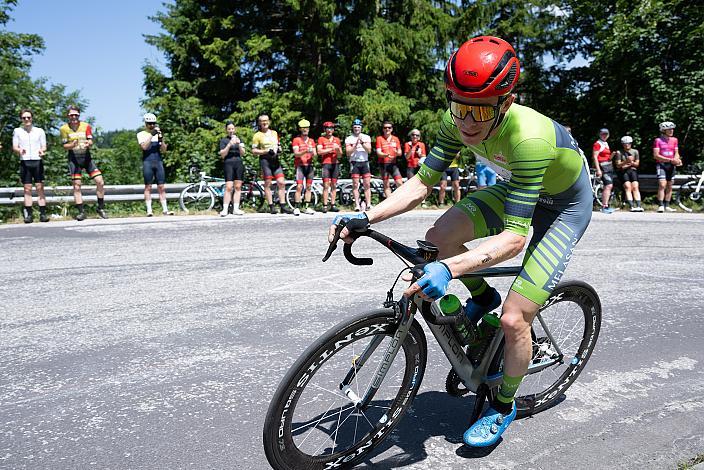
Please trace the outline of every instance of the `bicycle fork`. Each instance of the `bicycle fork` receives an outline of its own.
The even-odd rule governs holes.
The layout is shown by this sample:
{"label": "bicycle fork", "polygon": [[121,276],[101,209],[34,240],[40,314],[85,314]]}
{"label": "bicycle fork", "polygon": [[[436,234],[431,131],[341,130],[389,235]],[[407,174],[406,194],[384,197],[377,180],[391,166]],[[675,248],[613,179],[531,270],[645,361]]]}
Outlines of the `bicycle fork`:
{"label": "bicycle fork", "polygon": [[384,339],[380,335],[373,338],[370,343],[359,357],[354,360],[351,368],[339,386],[341,391],[345,394],[357,409],[366,410],[369,404],[376,394],[405,339],[411,326],[417,307],[414,302],[408,307],[408,300],[404,296],[399,303],[401,313],[401,320],[387,348],[382,361],[378,366],[371,383],[369,387],[361,398],[351,389],[350,385],[354,379],[357,373],[364,365]]}

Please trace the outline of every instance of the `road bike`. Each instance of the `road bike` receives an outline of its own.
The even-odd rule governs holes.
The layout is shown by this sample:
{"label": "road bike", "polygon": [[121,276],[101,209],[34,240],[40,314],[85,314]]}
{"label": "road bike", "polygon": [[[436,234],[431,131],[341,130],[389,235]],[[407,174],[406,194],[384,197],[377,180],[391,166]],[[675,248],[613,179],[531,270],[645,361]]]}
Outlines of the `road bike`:
{"label": "road bike", "polygon": [[693,212],[692,208],[684,204],[687,203],[693,207],[702,210],[702,206],[704,203],[704,165],[691,165],[689,168],[689,177],[688,181],[680,186],[677,191],[675,197],[675,201],[681,208],[687,212]]}
{"label": "road bike", "polygon": [[[594,169],[590,169],[590,180],[594,201],[594,205],[598,208],[603,207],[602,195],[604,185],[601,177],[597,177]],[[614,181],[609,199],[609,207],[616,208],[621,208],[623,205],[623,197],[619,186],[619,182],[616,178]]]}
{"label": "road bike", "polygon": [[[270,403],[263,428],[263,442],[267,460],[275,470],[349,468],[368,456],[394,429],[415,398],[425,373],[428,345],[419,318],[424,320],[452,366],[445,383],[447,393],[459,396],[472,392],[476,394],[470,423],[479,418],[486,400],[495,396],[502,379],[504,339],[501,329],[478,345],[463,347],[455,332],[455,327],[464,317],[463,313],[453,316],[443,316],[436,302],[427,302],[417,295],[396,301],[393,297],[394,288],[403,273],[411,269],[415,280],[422,276],[422,264],[438,259],[438,248],[426,241],[417,241],[418,248],[411,248],[371,229],[351,234],[353,238],[368,237],[382,244],[406,265],[388,292],[383,308],[359,314],[336,325],[311,344],[291,367],[281,381]],[[596,345],[601,325],[601,304],[595,289],[581,281],[563,281],[557,285],[539,311],[532,325],[532,356],[528,370],[515,398],[519,418],[535,414],[556,404],[585,367]],[[486,268],[466,276],[493,277],[516,276],[523,269],[518,266]],[[348,243],[342,248],[346,259],[354,265],[372,265],[372,259],[355,257]],[[344,224],[340,224],[323,260],[327,260],[336,248]]]}

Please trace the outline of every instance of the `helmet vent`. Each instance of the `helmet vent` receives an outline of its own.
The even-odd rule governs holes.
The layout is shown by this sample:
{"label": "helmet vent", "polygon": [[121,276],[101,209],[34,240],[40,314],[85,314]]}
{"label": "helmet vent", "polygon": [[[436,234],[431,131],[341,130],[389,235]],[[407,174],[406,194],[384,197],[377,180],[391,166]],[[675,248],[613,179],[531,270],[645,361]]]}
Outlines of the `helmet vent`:
{"label": "helmet vent", "polygon": [[516,76],[517,72],[517,66],[514,62],[511,67],[507,75],[495,88],[498,91],[506,88],[510,86],[513,82]]}

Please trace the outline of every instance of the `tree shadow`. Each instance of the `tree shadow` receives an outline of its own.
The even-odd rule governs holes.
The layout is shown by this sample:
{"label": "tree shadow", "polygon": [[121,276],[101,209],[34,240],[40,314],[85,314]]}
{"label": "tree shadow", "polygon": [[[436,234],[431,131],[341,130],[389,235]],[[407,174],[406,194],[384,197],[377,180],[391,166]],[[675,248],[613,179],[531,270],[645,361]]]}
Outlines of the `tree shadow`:
{"label": "tree shadow", "polygon": [[[500,439],[494,446],[482,448],[469,447],[463,444],[463,433],[470,425],[469,421],[475,402],[475,396],[455,397],[440,391],[430,391],[417,395],[409,409],[396,428],[377,449],[359,464],[358,468],[372,468],[381,470],[392,469],[410,465],[425,460],[428,456],[424,443],[432,437],[439,436],[449,443],[457,445],[456,456],[467,459],[474,459],[488,457],[504,439]],[[373,463],[370,459],[388,451],[395,446],[401,450],[382,461]],[[550,408],[566,399],[563,393]]]}

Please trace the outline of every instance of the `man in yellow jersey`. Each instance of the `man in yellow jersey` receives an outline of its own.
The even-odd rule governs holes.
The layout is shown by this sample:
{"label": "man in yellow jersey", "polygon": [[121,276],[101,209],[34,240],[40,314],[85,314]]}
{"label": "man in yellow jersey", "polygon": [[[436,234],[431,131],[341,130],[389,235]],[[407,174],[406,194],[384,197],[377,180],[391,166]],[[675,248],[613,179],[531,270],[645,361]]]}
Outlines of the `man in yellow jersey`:
{"label": "man in yellow jersey", "polygon": [[64,147],[68,152],[68,162],[69,172],[73,185],[73,194],[78,213],[75,218],[78,222],[86,219],[84,208],[81,187],[81,180],[84,169],[95,182],[98,207],[97,212],[98,216],[104,219],[108,218],[104,205],[104,182],[101,171],[92,160],[90,150],[93,144],[92,127],[86,122],[80,121],[80,110],[77,106],[73,105],[68,108],[68,122],[60,128],[60,137]]}
{"label": "man in yellow jersey", "polygon": [[277,184],[280,209],[281,213],[291,214],[294,212],[287,207],[285,196],[285,180],[283,170],[279,158],[281,150],[278,133],[269,127],[270,123],[269,116],[265,114],[261,114],[257,120],[259,130],[254,134],[252,142],[252,152],[259,157],[262,174],[265,184],[264,190],[271,214],[276,214],[276,209],[273,202],[273,197],[271,189],[272,181],[274,178]]}

